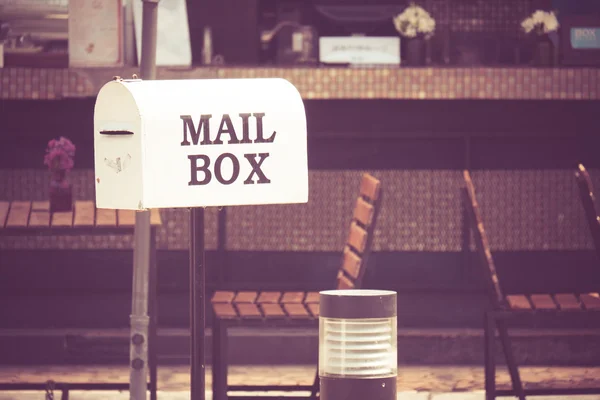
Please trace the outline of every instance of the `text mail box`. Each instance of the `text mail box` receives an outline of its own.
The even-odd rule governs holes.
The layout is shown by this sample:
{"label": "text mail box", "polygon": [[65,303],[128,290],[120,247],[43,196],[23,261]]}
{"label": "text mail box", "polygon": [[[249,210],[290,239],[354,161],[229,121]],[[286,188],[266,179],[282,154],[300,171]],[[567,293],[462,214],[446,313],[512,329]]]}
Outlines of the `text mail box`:
{"label": "text mail box", "polygon": [[97,96],[94,117],[94,134],[96,205],[100,208],[139,209],[182,207],[300,203],[308,202],[307,140],[305,111],[301,97],[295,87],[286,80],[274,79],[129,80],[115,79],[102,87]]}

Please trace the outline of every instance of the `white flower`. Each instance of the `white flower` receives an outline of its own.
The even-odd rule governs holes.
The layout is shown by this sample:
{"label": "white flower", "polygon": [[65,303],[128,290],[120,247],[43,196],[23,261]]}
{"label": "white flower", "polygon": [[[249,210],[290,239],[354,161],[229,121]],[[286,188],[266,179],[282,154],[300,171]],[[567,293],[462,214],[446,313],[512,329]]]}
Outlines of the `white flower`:
{"label": "white flower", "polygon": [[523,21],[522,21],[521,25],[525,33],[529,33],[535,28],[535,24],[532,18],[528,18]]}
{"label": "white flower", "polygon": [[396,16],[393,21],[396,29],[401,35],[410,38],[416,37],[420,34],[425,36],[427,38],[431,37],[435,31],[435,21],[427,11],[420,7],[414,4],[411,4],[401,13]]}
{"label": "white flower", "polygon": [[544,32],[547,33],[554,31],[556,31],[559,27],[559,23],[557,18],[554,12],[549,12],[551,13],[547,14],[544,20]]}
{"label": "white flower", "polygon": [[535,30],[539,34],[545,33],[549,33],[555,31],[559,28],[559,23],[557,18],[554,12],[548,12],[540,10],[537,10],[529,17],[522,21],[521,26],[525,33],[529,33]]}

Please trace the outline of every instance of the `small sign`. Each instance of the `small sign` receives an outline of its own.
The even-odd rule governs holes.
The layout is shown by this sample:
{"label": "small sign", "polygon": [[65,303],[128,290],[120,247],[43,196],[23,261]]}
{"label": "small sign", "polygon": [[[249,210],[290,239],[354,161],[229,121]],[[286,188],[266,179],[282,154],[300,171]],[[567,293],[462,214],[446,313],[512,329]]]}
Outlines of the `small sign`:
{"label": "small sign", "polygon": [[563,65],[576,65],[580,66],[587,65],[600,65],[600,16],[592,13],[590,14],[566,14],[561,16],[560,42],[560,51]]}
{"label": "small sign", "polygon": [[282,79],[212,79],[190,80],[118,80],[103,85],[97,97],[94,116],[94,129],[96,204],[98,208],[139,209],[185,207],[297,203],[308,202],[307,136],[305,112],[301,96],[293,85]]}
{"label": "small sign", "polygon": [[596,27],[572,27],[570,31],[571,31],[571,45],[573,49],[600,49],[600,28]]}
{"label": "small sign", "polygon": [[333,64],[345,64],[376,65],[380,64],[391,65],[400,65],[400,39],[397,37],[370,37],[354,36],[352,37],[321,37],[319,44],[319,58],[321,62]]}

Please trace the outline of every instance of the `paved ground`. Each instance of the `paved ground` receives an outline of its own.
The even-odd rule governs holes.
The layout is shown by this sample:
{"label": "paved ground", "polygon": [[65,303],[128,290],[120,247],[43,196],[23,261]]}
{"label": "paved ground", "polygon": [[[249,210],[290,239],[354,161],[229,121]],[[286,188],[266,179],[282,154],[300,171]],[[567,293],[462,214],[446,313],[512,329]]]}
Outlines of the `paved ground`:
{"label": "paved ground", "polygon": [[[481,367],[458,366],[400,366],[399,370],[398,385],[399,399],[406,400],[484,400],[483,385],[483,371]],[[86,366],[10,367],[0,367],[0,382],[44,382],[48,380],[78,382],[127,382],[129,374],[127,367],[115,366]],[[231,366],[229,379],[231,384],[310,384],[316,367],[312,366]],[[522,376],[528,387],[537,387],[549,385],[558,386],[600,386],[600,368],[570,367],[523,367]],[[159,399],[170,400],[178,400],[189,399],[189,366],[161,366],[159,370]],[[128,392],[86,392],[72,391],[69,400],[128,400]],[[0,400],[16,399],[31,400],[44,400],[44,392],[0,392]],[[501,369],[498,373],[499,386],[508,388],[509,378],[505,371]],[[572,396],[568,399],[587,399],[600,400],[600,395],[595,396]],[[209,391],[211,382],[210,369],[208,369],[206,380]],[[548,399],[551,397],[535,397],[536,400]],[[58,391],[55,395],[56,400],[61,399]],[[211,399],[211,393],[207,393],[207,400]],[[567,399],[563,396],[551,399]]]}

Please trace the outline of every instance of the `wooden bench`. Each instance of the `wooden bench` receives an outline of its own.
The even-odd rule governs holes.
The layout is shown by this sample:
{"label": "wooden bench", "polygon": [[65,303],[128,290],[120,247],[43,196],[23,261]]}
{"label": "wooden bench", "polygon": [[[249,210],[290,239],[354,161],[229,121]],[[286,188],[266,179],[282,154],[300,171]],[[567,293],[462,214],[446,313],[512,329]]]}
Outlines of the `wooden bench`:
{"label": "wooden bench", "polygon": [[[48,201],[0,201],[0,234],[5,235],[63,234],[73,232],[72,228],[81,228],[90,229],[82,232],[89,234],[101,234],[109,232],[120,233],[130,233],[135,225],[135,210],[96,209],[93,201],[75,201],[73,210],[68,212],[58,212],[50,213]],[[151,226],[156,227],[161,225],[161,218],[158,210],[151,210]],[[62,232],[65,228],[69,230]]]}
{"label": "wooden bench", "polygon": [[[500,282],[489,245],[471,177],[468,171],[464,171],[464,179],[463,200],[475,241],[480,265],[487,284],[487,290],[492,308],[486,312],[484,328],[485,342],[485,387],[487,400],[494,399],[498,396],[517,396],[520,400],[524,400],[526,395],[566,395],[600,393],[600,388],[546,388],[524,389],[512,348],[507,323],[515,317],[534,323],[541,318],[579,318],[588,321],[600,318],[600,296],[596,293],[529,293],[505,295]],[[496,390],[495,357],[495,346],[496,330],[499,336],[512,383],[512,390]]]}
{"label": "wooden bench", "polygon": [[[123,234],[133,234],[135,225],[135,211],[129,210],[97,209],[93,201],[75,201],[72,211],[50,213],[49,201],[0,201],[0,236],[74,235]],[[162,224],[159,210],[151,210],[150,252],[149,313],[150,318],[148,348],[149,388],[152,400],[156,400],[157,374],[157,367],[155,346],[156,340],[156,269],[155,250],[156,228]],[[55,390],[63,390],[63,398],[68,398],[68,390],[129,390],[129,382],[117,383],[71,383],[60,380],[51,383]],[[0,390],[47,390],[48,383],[0,383]],[[67,345],[72,341],[80,343],[90,342],[85,335],[67,335],[66,340]]]}
{"label": "wooden bench", "polygon": [[[318,390],[318,378],[316,374],[313,386],[292,385],[288,386],[230,386],[227,382],[227,328],[233,326],[318,327],[319,305],[319,292],[304,292],[216,291],[211,300],[214,314],[213,323],[213,399],[224,400],[233,396],[228,396],[228,391],[263,391],[310,390],[312,398],[316,397]],[[355,206],[346,243],[343,250],[341,264],[336,277],[335,288],[340,289],[360,288],[371,247],[375,225],[381,202],[381,182],[369,174],[364,174],[360,184],[359,194]]]}

